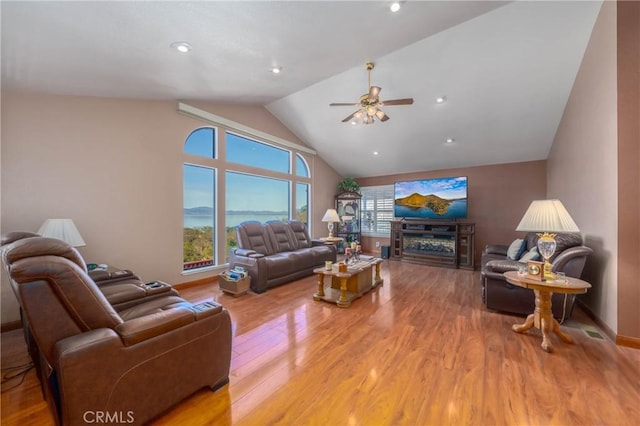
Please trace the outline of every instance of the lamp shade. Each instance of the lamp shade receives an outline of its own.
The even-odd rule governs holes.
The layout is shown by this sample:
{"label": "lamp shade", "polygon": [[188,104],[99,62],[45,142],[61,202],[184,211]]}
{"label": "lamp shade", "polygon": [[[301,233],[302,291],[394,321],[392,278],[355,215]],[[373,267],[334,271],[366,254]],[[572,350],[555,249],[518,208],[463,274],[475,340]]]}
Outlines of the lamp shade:
{"label": "lamp shade", "polygon": [[38,234],[43,235],[41,236],[54,238],[62,240],[74,247],[85,246],[86,244],[74,223],[72,219],[47,219],[38,230]]}
{"label": "lamp shade", "polygon": [[334,209],[328,209],[321,220],[323,222],[339,222],[340,220],[339,216],[336,210]]}
{"label": "lamp shade", "polygon": [[538,232],[579,232],[579,228],[569,214],[563,205],[560,200],[554,199],[548,200],[533,200],[516,229],[517,231]]}

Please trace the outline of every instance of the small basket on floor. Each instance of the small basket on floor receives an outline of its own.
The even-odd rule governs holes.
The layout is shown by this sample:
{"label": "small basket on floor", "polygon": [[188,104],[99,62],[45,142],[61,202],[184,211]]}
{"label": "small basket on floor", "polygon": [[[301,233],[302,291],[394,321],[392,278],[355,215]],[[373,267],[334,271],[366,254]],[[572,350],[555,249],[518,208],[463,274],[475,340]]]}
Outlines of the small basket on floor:
{"label": "small basket on floor", "polygon": [[232,271],[226,271],[218,275],[218,281],[220,289],[224,292],[230,294],[234,296],[239,296],[245,294],[249,291],[251,281],[251,277],[248,275],[242,277]]}

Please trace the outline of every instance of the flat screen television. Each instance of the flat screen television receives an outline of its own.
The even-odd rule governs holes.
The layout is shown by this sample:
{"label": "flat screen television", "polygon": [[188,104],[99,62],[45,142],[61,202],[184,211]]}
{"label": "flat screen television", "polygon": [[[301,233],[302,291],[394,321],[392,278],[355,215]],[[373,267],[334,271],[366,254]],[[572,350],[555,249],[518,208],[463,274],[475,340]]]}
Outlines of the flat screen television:
{"label": "flat screen television", "polygon": [[452,220],[467,217],[467,176],[404,181],[399,181],[394,183],[394,217],[399,218],[442,219]]}

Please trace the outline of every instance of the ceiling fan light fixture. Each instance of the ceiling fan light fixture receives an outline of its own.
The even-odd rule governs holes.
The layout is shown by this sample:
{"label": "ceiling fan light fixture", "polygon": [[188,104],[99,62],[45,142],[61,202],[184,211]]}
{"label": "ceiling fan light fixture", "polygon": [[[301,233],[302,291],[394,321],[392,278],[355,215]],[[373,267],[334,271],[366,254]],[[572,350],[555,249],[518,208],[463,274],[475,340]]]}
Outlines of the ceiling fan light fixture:
{"label": "ceiling fan light fixture", "polygon": [[371,70],[375,67],[371,61],[365,64],[368,74],[368,92],[361,96],[359,103],[330,103],[329,106],[359,106],[358,110],[353,113],[342,120],[343,123],[359,121],[362,116],[362,124],[371,124],[375,122],[374,117],[380,121],[385,122],[389,120],[389,116],[384,112],[379,109],[379,107],[397,105],[409,105],[413,104],[413,98],[407,98],[388,100],[384,101],[379,99],[380,87],[371,85]]}

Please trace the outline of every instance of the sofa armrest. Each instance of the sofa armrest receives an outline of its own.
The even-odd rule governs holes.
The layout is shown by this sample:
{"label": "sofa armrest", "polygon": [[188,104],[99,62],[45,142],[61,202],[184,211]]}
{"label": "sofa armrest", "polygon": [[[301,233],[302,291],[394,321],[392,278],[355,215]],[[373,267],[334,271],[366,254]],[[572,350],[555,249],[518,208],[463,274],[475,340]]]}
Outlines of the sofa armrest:
{"label": "sofa armrest", "polygon": [[251,255],[257,254],[257,252],[253,250],[236,248],[238,249],[233,250],[232,254],[238,256],[243,256],[247,257]]}
{"label": "sofa armrest", "polygon": [[586,246],[575,246],[565,250],[555,258],[552,264],[552,271],[557,272],[559,271],[564,272],[569,276],[577,278],[581,275],[586,259],[593,251],[592,249]]}
{"label": "sofa armrest", "polygon": [[115,329],[124,342],[125,346],[129,346],[178,328],[190,323],[196,319],[193,311],[186,308],[179,307],[166,310],[130,320],[116,326]]}
{"label": "sofa armrest", "polygon": [[505,245],[487,244],[483,250],[483,254],[494,254],[498,255],[507,256],[508,248],[509,247]]}
{"label": "sofa armrest", "polygon": [[268,272],[266,264],[266,257],[262,254],[254,252],[255,253],[248,256],[239,255],[235,252],[231,252],[229,263],[230,267],[241,266],[245,268],[251,278],[251,289],[255,292],[260,293],[265,292],[268,278]]}
{"label": "sofa armrest", "polygon": [[485,266],[483,272],[492,272],[502,274],[509,271],[518,271],[520,267],[524,265],[524,263],[507,259],[503,260],[494,260],[487,262]]}

